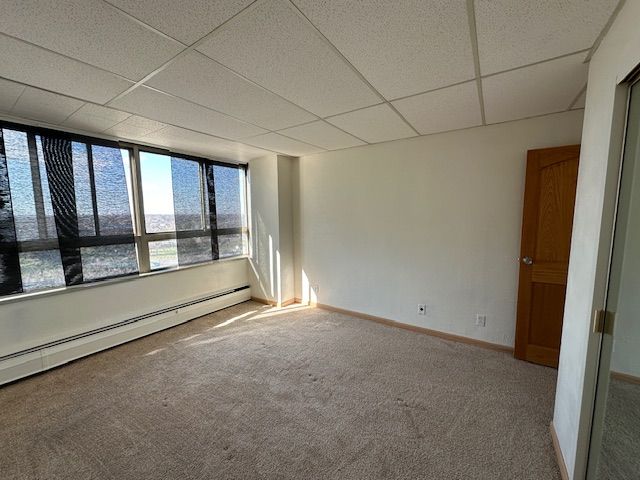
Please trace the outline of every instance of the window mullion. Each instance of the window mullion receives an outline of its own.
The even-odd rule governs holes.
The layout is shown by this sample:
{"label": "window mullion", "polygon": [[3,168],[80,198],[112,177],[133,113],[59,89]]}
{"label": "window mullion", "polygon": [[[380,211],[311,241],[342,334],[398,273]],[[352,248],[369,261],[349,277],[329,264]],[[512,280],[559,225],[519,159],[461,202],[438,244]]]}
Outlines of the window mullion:
{"label": "window mullion", "polygon": [[207,225],[207,221],[206,204],[207,200],[206,195],[206,184],[205,163],[200,161],[199,176],[200,174],[200,187],[201,219],[201,224],[204,231],[208,230]]}
{"label": "window mullion", "polygon": [[46,214],[44,204],[41,178],[36,143],[35,134],[31,133],[27,133],[27,138],[30,162],[32,180],[32,184],[36,213],[36,218],[38,230],[38,236],[41,240],[47,238]]}
{"label": "window mullion", "polygon": [[97,202],[97,197],[96,188],[94,167],[93,162],[93,157],[92,148],[91,144],[86,143],[86,147],[87,155],[87,160],[90,183],[90,187],[92,202],[92,206],[96,236],[100,236],[100,223]]}
{"label": "window mullion", "polygon": [[140,171],[140,166],[139,149],[135,145],[131,150],[130,163],[131,161],[131,178],[132,190],[135,233],[135,237],[138,254],[139,270],[142,274],[150,271],[149,240],[146,233],[144,218],[144,202],[142,192],[142,183]]}

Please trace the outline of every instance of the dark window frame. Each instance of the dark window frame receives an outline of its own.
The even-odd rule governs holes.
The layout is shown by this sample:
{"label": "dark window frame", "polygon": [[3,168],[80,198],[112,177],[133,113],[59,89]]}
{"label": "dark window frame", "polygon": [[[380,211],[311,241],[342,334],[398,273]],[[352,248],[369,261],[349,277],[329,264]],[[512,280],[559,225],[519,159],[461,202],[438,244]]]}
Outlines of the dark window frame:
{"label": "dark window frame", "polygon": [[[206,169],[208,165],[239,169],[243,171],[244,179],[244,196],[242,202],[245,212],[248,208],[247,195],[247,176],[248,168],[246,164],[236,164],[180,153],[170,150],[134,144],[124,144],[133,147],[132,164],[132,178],[134,169],[138,177],[133,188],[138,191],[138,199],[134,201],[134,210],[139,219],[133,223],[137,226],[134,230],[137,241],[140,245],[139,251],[143,251],[147,257],[139,256],[139,267],[141,273],[162,271],[176,269],[176,266],[151,269],[149,256],[149,242],[172,240],[180,238],[208,237],[213,235],[217,237],[235,234],[246,235],[249,244],[249,230],[248,225],[232,228],[216,228],[215,232],[211,232],[210,223],[203,218],[206,214],[207,190],[207,178]],[[199,171],[201,215],[203,219],[203,229],[161,232],[147,232],[144,205],[144,195],[142,191],[142,170],[140,166],[140,153],[150,153],[197,162],[199,166]],[[223,259],[241,257],[247,255],[244,253],[240,255],[222,257]],[[213,261],[221,259],[216,256]]]}
{"label": "dark window frame", "polygon": [[[76,243],[78,248],[87,247],[116,245],[131,237],[127,235],[100,234],[97,208],[95,178],[93,168],[92,150],[94,146],[115,147],[129,151],[129,169],[131,185],[130,198],[133,228],[139,272],[91,280],[79,285],[52,287],[14,294],[0,296],[0,301],[54,290],[61,291],[122,279],[128,279],[145,274],[169,271],[209,264],[222,260],[247,257],[246,251],[239,255],[234,255],[184,266],[174,266],[151,270],[149,262],[149,242],[161,240],[176,239],[180,236],[193,237],[207,237],[212,234],[207,222],[203,223],[204,229],[175,232],[147,233],[144,216],[144,201],[141,185],[140,152],[154,153],[198,162],[200,174],[202,215],[205,214],[204,203],[206,199],[206,165],[215,165],[242,170],[244,182],[243,195],[241,207],[245,222],[243,227],[216,229],[215,236],[238,234],[245,236],[248,250],[250,232],[248,226],[248,168],[246,164],[227,162],[217,159],[196,156],[173,150],[149,146],[121,140],[113,140],[60,130],[0,120],[0,129],[13,130],[26,133],[28,142],[35,141],[36,136],[51,136],[85,144],[87,148],[91,192],[93,204],[95,235],[80,237]],[[37,240],[16,241],[19,253],[59,249],[59,242],[57,238],[41,238]],[[39,169],[36,178],[32,177],[32,186],[35,195],[42,195],[42,184]],[[31,158],[32,173],[35,166]]]}

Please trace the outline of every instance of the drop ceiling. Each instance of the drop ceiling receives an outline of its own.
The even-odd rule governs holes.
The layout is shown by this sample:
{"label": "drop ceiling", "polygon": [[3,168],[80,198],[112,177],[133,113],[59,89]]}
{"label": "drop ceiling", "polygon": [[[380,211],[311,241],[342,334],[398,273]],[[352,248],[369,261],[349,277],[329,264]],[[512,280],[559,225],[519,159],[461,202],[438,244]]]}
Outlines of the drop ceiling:
{"label": "drop ceiling", "polygon": [[583,108],[589,57],[617,9],[618,0],[562,0],[535,2],[527,0],[405,0],[401,2],[337,0],[63,0],[51,3],[39,0],[5,0],[0,21],[0,116],[160,146],[198,155],[214,156],[242,162],[272,152],[298,156]]}

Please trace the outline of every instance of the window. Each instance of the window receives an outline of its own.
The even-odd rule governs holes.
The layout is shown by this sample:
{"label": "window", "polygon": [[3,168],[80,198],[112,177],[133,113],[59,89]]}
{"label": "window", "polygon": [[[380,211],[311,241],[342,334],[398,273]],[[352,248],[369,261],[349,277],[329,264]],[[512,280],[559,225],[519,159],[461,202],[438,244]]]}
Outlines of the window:
{"label": "window", "polygon": [[[245,254],[247,242],[246,213],[244,185],[246,175],[243,167],[221,165],[204,160],[144,151],[140,151],[139,156],[144,217],[144,243],[148,244],[149,268],[153,270],[205,262],[214,259]],[[215,214],[211,215],[212,208]]]}
{"label": "window", "polygon": [[207,262],[220,258],[246,254],[248,242],[245,194],[246,172],[243,166],[228,165],[203,159],[121,147],[118,143],[12,124],[0,124],[0,296],[48,288],[70,286],[149,271]]}
{"label": "window", "polygon": [[247,254],[248,242],[246,224],[247,226],[246,209],[244,203],[246,198],[245,191],[245,176],[243,170],[220,165],[213,166],[214,173],[217,216],[217,224],[219,232],[218,245],[220,257],[229,257],[237,255]]}

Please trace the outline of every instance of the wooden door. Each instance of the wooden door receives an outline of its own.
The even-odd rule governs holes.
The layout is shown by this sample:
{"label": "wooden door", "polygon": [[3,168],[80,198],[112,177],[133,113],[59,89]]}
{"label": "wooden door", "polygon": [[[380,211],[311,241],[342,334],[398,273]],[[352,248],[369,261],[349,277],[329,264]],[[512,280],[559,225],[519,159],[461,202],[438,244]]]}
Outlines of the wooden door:
{"label": "wooden door", "polygon": [[514,353],[517,358],[553,367],[558,365],[564,308],[579,158],[580,145],[530,150],[527,156],[527,162],[521,248],[515,349]]}

